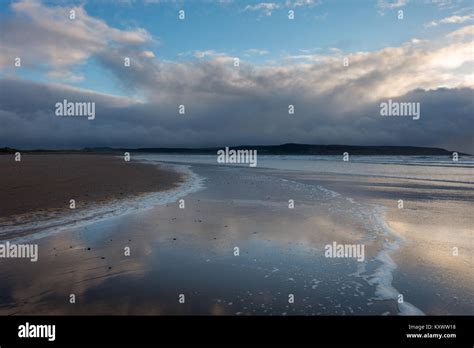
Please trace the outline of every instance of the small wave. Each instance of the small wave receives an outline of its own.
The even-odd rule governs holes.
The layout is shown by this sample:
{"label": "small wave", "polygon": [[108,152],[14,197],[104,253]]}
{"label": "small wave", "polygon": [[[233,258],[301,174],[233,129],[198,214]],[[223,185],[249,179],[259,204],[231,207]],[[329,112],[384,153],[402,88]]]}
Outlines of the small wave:
{"label": "small wave", "polygon": [[[425,315],[422,311],[415,306],[408,302],[398,303],[398,297],[400,293],[393,285],[393,273],[396,269],[397,265],[391,257],[391,254],[400,248],[404,244],[404,239],[393,231],[387,224],[385,220],[385,208],[380,206],[374,207],[361,201],[345,196],[338,192],[329,189],[321,185],[302,183],[298,181],[285,179],[280,181],[286,185],[292,185],[293,189],[311,194],[312,200],[324,201],[329,207],[330,211],[334,211],[337,214],[341,213],[348,214],[358,221],[362,221],[366,227],[366,234],[359,242],[375,241],[380,238],[385,239],[381,250],[377,253],[375,257],[362,263],[358,263],[356,271],[350,275],[364,280],[370,285],[375,286],[375,300],[392,300],[397,303],[398,309],[400,315]],[[376,263],[374,271],[368,271],[368,264]]]}
{"label": "small wave", "polygon": [[380,262],[380,266],[376,268],[373,274],[369,276],[369,284],[376,286],[376,295],[378,300],[394,300],[397,302],[399,311],[401,315],[425,315],[422,311],[410,303],[404,301],[401,303],[398,302],[398,297],[400,293],[392,284],[393,278],[393,273],[397,267],[390,255],[395,251],[398,250],[404,241],[402,237],[395,234],[385,222],[383,209],[379,207],[374,209],[375,222],[382,230],[385,235],[394,238],[392,241],[386,239],[383,244],[383,249],[376,255],[375,259]]}
{"label": "small wave", "polygon": [[[391,254],[400,248],[404,242],[403,238],[395,233],[387,224],[385,220],[385,208],[380,206],[374,208],[348,197],[346,197],[335,191],[326,188],[320,185],[312,186],[325,195],[330,197],[332,203],[332,207],[350,214],[356,219],[363,221],[368,222],[366,235],[361,241],[375,240],[381,237],[385,238],[382,248],[374,258],[358,265],[356,272],[350,275],[362,278],[371,285],[375,286],[375,292],[376,300],[391,300],[396,301],[400,315],[425,315],[422,311],[415,306],[408,302],[398,303],[398,297],[400,293],[393,285],[393,273],[396,269],[397,265],[391,257]],[[367,274],[367,263],[377,261],[379,264],[372,273]],[[295,182],[293,182],[298,185],[305,185]]]}
{"label": "small wave", "polygon": [[[401,247],[404,242],[403,238],[392,231],[385,221],[384,207],[377,207],[372,209],[366,205],[360,203],[349,197],[345,197],[337,192],[327,189],[319,185],[315,186],[321,191],[329,195],[333,198],[345,199],[345,201],[350,203],[353,209],[347,209],[346,212],[351,213],[356,218],[366,221],[371,221],[372,225],[367,227],[376,234],[372,236],[368,233],[363,240],[372,240],[379,237],[388,237],[394,240],[384,239],[383,248],[378,253],[370,262],[377,260],[380,264],[372,274],[367,275],[367,261],[358,265],[357,271],[351,275],[363,278],[371,285],[375,286],[375,290],[376,300],[392,300],[396,301],[400,315],[425,315],[422,311],[415,306],[408,302],[398,303],[398,297],[400,293],[393,285],[393,272],[398,267],[390,255]],[[343,208],[342,204],[339,208]]]}

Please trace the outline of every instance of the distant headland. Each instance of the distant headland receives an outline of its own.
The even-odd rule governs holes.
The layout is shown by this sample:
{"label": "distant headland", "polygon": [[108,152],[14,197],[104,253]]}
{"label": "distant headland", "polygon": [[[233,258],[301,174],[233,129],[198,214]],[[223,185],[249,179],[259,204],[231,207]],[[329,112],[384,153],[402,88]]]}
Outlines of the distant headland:
{"label": "distant headland", "polygon": [[[348,145],[316,145],[306,144],[288,143],[279,145],[248,145],[230,146],[231,150],[248,149],[257,150],[259,155],[315,155],[320,156],[329,155],[340,155],[347,151],[351,155],[380,156],[451,156],[453,152],[457,152],[460,155],[470,155],[458,151],[450,151],[442,148],[407,146],[370,146]],[[184,148],[178,147],[134,148],[92,147],[73,150],[54,150],[46,149],[26,150],[16,149],[8,147],[0,148],[0,153],[14,153],[18,151],[30,153],[44,152],[51,153],[121,153],[126,152],[182,154],[215,154],[218,150],[224,148],[222,147]]]}

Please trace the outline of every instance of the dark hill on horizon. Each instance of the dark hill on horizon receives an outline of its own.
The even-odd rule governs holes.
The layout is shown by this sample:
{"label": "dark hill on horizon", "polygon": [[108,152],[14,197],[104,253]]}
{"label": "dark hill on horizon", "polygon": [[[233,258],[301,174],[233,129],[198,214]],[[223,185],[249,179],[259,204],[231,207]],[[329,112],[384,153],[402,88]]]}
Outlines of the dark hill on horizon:
{"label": "dark hill on horizon", "polygon": [[[259,155],[342,155],[345,151],[351,155],[382,156],[398,156],[402,155],[409,156],[452,156],[453,151],[449,151],[441,148],[420,147],[412,146],[369,146],[347,145],[316,145],[290,143],[279,145],[251,145],[229,146],[230,149],[248,149],[257,150]],[[214,154],[225,147],[193,148],[122,148],[100,147],[93,147],[80,150],[19,150],[11,148],[6,148],[0,149],[0,153],[12,153],[17,151],[32,152],[53,152],[96,153],[130,152],[151,153],[201,154]],[[468,154],[457,151],[459,155],[470,155]]]}
{"label": "dark hill on horizon", "polygon": [[[418,147],[410,146],[368,146],[346,145],[316,145],[290,143],[279,145],[249,145],[229,146],[229,148],[234,150],[245,149],[257,150],[259,155],[342,155],[345,151],[352,155],[374,155],[378,156],[403,155],[432,156],[436,155],[445,156],[452,156],[452,152],[441,148]],[[193,154],[215,154],[219,150],[224,149],[224,147],[212,147],[210,148],[137,148],[139,149],[127,148],[115,149],[101,148],[100,151],[115,151],[113,150],[123,151],[149,153],[170,153]],[[96,151],[100,149],[94,148],[84,150],[88,151]],[[469,155],[464,153],[458,152],[459,155]]]}

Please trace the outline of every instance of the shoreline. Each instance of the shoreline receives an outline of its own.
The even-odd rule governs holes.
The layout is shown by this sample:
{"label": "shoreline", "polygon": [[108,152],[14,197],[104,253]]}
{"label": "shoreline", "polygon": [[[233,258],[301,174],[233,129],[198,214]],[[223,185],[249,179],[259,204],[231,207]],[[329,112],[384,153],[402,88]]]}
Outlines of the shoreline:
{"label": "shoreline", "polygon": [[115,156],[99,155],[29,155],[22,155],[21,162],[15,162],[14,157],[0,157],[0,164],[2,168],[0,174],[1,190],[4,203],[0,204],[0,218],[9,217],[43,211],[67,211],[70,207],[70,200],[75,199],[75,209],[88,204],[121,199],[152,192],[163,191],[177,187],[184,179],[182,174],[169,169],[133,161],[127,162]]}
{"label": "shoreline", "polygon": [[[2,184],[2,193],[9,198],[4,200],[0,210],[0,240],[8,239],[13,240],[37,239],[47,235],[51,232],[76,227],[102,219],[117,216],[133,211],[150,208],[155,204],[162,204],[170,202],[200,187],[200,181],[184,166],[177,166],[139,161],[128,162],[125,167],[118,156],[96,155],[78,155],[73,159],[59,155],[35,155],[22,158],[22,162],[3,166],[8,169],[2,172],[0,179],[4,180]],[[72,210],[67,196],[75,198],[75,208]],[[27,166],[14,169],[14,165],[22,165],[24,161],[29,161]],[[68,192],[63,191],[65,184],[69,188]],[[50,170],[55,172],[55,176],[49,175]],[[12,199],[16,194],[17,200]],[[23,199],[27,194],[28,200]]]}

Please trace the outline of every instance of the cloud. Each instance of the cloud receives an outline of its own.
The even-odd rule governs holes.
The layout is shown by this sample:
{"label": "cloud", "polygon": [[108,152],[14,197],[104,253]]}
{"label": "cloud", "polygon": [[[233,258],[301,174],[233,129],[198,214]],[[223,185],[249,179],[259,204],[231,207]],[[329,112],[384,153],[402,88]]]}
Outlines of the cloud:
{"label": "cloud", "polygon": [[461,23],[466,22],[464,21],[472,20],[474,17],[474,16],[470,15],[466,16],[457,16],[457,15],[455,16],[447,17],[441,20],[440,19],[440,23],[446,24]]}
{"label": "cloud", "polygon": [[306,7],[311,7],[316,6],[321,4],[321,1],[319,0],[286,0],[285,3],[285,7],[289,8]]}
{"label": "cloud", "polygon": [[428,41],[429,40],[424,40],[416,38],[414,38],[410,40],[411,43],[415,45],[420,44],[427,43]]}
{"label": "cloud", "polygon": [[452,2],[454,1],[452,0],[427,0],[426,2],[430,4],[434,4],[437,7],[441,9],[448,9],[452,8],[457,4]]}
{"label": "cloud", "polygon": [[386,10],[391,10],[403,7],[407,4],[409,0],[391,0],[393,1],[387,0],[378,0],[376,7],[378,8],[378,10],[379,14],[383,15],[384,14]]}
{"label": "cloud", "polygon": [[[0,118],[5,126],[0,129],[1,145],[25,148],[79,148],[88,146],[141,147],[164,146],[219,146],[243,144],[271,144],[294,142],[325,144],[410,145],[443,147],[451,150],[474,151],[471,131],[474,120],[473,89],[440,89],[429,91],[416,90],[394,99],[400,101],[415,101],[421,103],[421,117],[419,121],[403,118],[382,118],[379,114],[379,103],[385,99],[351,108],[350,112],[339,106],[340,102],[333,92],[311,98],[297,93],[265,92],[261,90],[223,99],[204,93],[198,103],[186,101],[186,115],[178,115],[178,101],[140,103],[107,96],[32,83],[27,81],[2,79],[0,83],[0,88],[7,92],[0,95]],[[54,116],[54,103],[64,99],[71,101],[96,101],[96,119],[92,121],[82,118],[67,118]],[[296,114],[288,117],[287,107],[290,102],[295,105]],[[28,103],[21,103],[28,97]]]}
{"label": "cloud", "polygon": [[82,81],[84,80],[84,76],[72,73],[73,72],[67,71],[57,70],[53,70],[48,73],[48,77],[54,80],[60,80],[69,82],[73,83]]}
{"label": "cloud", "polygon": [[455,31],[448,34],[447,37],[451,39],[467,39],[472,41],[472,39],[474,36],[474,25],[470,25],[461,28]]}
{"label": "cloud", "polygon": [[218,52],[214,50],[209,50],[201,51],[197,50],[199,51],[195,51],[194,55],[195,57],[200,59],[208,57],[212,58],[223,57],[228,55],[226,53]]}
{"label": "cloud", "polygon": [[244,11],[261,11],[267,16],[271,16],[274,11],[281,8],[292,8],[294,9],[300,7],[313,7],[321,4],[321,0],[287,0],[282,3],[268,2],[264,2],[258,3],[254,5],[247,5],[244,9]]}
{"label": "cloud", "polygon": [[408,0],[392,0],[394,1],[386,0],[379,0],[377,4],[378,7],[384,9],[393,9],[405,6],[408,2]]}
{"label": "cloud", "polygon": [[457,24],[466,22],[474,19],[474,15],[467,15],[463,16],[455,15],[454,16],[446,17],[438,21],[432,21],[424,26],[428,27],[432,27],[437,26],[440,24]]}
{"label": "cloud", "polygon": [[[0,49],[2,53],[0,60],[0,68],[5,70],[14,69],[13,62],[16,57],[21,57],[23,66],[33,68],[41,68],[45,66],[54,71],[50,76],[59,78],[64,76],[70,80],[70,68],[82,64],[90,57],[110,48],[111,45],[134,48],[142,45],[152,40],[151,36],[145,29],[139,28],[131,30],[121,30],[110,27],[103,21],[89,16],[82,6],[69,8],[63,7],[45,7],[39,1],[31,0],[23,0],[10,5],[15,17],[4,20],[0,23],[2,35],[0,42]],[[75,19],[70,18],[70,11],[75,11]]]}
{"label": "cloud", "polygon": [[266,50],[258,49],[248,49],[244,51],[244,55],[247,56],[260,56],[269,54],[270,52]]}
{"label": "cloud", "polygon": [[244,9],[244,11],[263,11],[263,13],[267,16],[271,16],[273,11],[276,9],[280,8],[280,5],[276,3],[264,2],[253,5],[247,5]]}
{"label": "cloud", "polygon": [[155,54],[151,51],[144,51],[140,54],[144,57],[153,58],[155,57]]}

